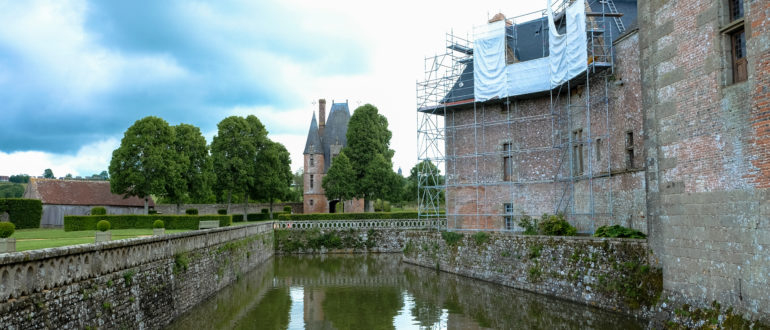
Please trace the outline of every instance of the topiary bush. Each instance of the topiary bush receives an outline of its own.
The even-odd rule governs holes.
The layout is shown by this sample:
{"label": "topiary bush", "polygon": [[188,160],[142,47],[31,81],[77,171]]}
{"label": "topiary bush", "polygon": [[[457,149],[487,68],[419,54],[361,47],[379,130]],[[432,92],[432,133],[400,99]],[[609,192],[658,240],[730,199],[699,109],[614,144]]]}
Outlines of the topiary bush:
{"label": "topiary bush", "polygon": [[188,215],[198,215],[198,210],[194,208],[189,208],[191,209],[186,209],[185,212]]}
{"label": "topiary bush", "polygon": [[40,200],[34,199],[8,198],[10,199],[0,199],[0,210],[4,210],[8,213],[10,222],[14,224],[17,229],[39,228],[42,216],[42,204]]}
{"label": "topiary bush", "polygon": [[270,212],[269,211],[267,208],[262,208],[261,211],[262,214],[266,214]]}
{"label": "topiary bush", "polygon": [[568,223],[565,218],[563,214],[551,215],[544,213],[538,224],[539,233],[542,235],[557,236],[575,236],[577,233],[577,229],[573,226]]}
{"label": "topiary bush", "polygon": [[7,222],[0,222],[0,238],[7,238],[11,236],[14,232],[16,227],[13,223]]}
{"label": "topiary bush", "polygon": [[107,213],[107,211],[105,207],[93,207],[91,210],[91,215],[106,215]]}
{"label": "topiary bush", "polygon": [[632,229],[618,225],[614,225],[612,226],[602,226],[597,229],[593,236],[596,237],[621,238],[629,238],[642,239],[647,238],[645,234],[637,230]]}
{"label": "topiary bush", "polygon": [[286,213],[291,213],[292,211],[292,207],[287,205],[283,207],[283,211]]}
{"label": "topiary bush", "polygon": [[105,232],[109,230],[111,226],[109,221],[105,220],[100,220],[97,224],[97,230],[102,231],[100,232]]}
{"label": "topiary bush", "polygon": [[217,214],[222,215],[226,215],[227,213],[227,209],[218,209],[217,212]]}
{"label": "topiary bush", "polygon": [[162,220],[158,219],[153,222],[153,228],[159,229],[164,228],[165,228],[164,222]]}

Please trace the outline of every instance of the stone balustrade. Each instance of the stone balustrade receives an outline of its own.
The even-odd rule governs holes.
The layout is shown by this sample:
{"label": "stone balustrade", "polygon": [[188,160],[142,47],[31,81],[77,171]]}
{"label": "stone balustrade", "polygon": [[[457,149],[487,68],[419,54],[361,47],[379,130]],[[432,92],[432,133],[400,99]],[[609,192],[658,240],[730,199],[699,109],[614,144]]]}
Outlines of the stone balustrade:
{"label": "stone balustrade", "polygon": [[389,219],[367,220],[312,220],[290,221],[281,221],[275,222],[275,229],[302,230],[317,228],[322,230],[327,229],[339,230],[346,229],[419,229],[446,228],[446,219]]}

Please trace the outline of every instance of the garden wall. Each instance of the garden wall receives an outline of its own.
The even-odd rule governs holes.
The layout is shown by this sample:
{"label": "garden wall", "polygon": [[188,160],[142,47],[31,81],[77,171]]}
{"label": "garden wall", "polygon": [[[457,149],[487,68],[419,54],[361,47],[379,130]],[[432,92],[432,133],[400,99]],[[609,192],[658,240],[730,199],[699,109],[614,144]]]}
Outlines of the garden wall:
{"label": "garden wall", "polygon": [[[180,214],[184,214],[185,210],[193,208],[198,210],[198,214],[202,215],[211,214],[217,214],[218,209],[227,209],[227,204],[180,204]],[[292,207],[292,213],[299,214],[303,213],[303,204],[301,203],[273,203],[273,212],[282,212],[285,205]],[[154,209],[160,213],[170,215],[176,214],[176,204],[156,204]],[[262,209],[266,209],[270,208],[270,204],[266,203],[249,203],[247,207],[248,213],[260,213]],[[230,213],[233,214],[243,214],[243,204],[231,204]]]}
{"label": "garden wall", "polygon": [[587,237],[567,237],[529,236],[500,233],[458,234],[454,232],[407,232],[403,260],[410,263],[517,288],[570,300],[646,318],[650,318],[662,288],[662,276],[660,270],[649,267],[648,248],[645,240],[623,239],[603,239]]}
{"label": "garden wall", "polygon": [[7,329],[54,328],[160,328],[273,255],[273,223],[262,223],[235,227],[229,227],[159,236],[4,254],[0,254],[0,327]]}

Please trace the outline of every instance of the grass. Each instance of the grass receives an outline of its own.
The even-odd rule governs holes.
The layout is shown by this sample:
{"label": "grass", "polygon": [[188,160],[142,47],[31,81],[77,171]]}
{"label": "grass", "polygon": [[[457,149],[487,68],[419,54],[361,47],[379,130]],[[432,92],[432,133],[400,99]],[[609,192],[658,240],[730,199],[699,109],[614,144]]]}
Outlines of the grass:
{"label": "grass", "polygon": [[[22,251],[82,244],[95,242],[95,231],[78,231],[66,232],[62,229],[49,229],[23,229],[15,231],[12,237],[16,239],[16,247],[17,251]],[[111,231],[113,240],[139,237],[140,236],[152,236],[152,229],[117,229]],[[166,230],[167,234],[189,231],[189,230],[178,229],[176,230]]]}

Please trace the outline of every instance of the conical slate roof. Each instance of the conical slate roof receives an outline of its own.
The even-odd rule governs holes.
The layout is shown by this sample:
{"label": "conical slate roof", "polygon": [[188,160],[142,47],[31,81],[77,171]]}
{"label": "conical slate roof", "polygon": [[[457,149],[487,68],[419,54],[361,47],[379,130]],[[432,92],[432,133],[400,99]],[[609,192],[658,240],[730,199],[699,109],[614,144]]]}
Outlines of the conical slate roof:
{"label": "conical slate roof", "polygon": [[319,132],[318,125],[316,119],[314,112],[309,130],[305,148],[303,154],[315,154],[323,152],[323,147],[321,143],[321,140],[319,136]]}
{"label": "conical slate roof", "polygon": [[329,170],[332,158],[330,146],[336,144],[346,146],[346,136],[347,128],[350,117],[349,107],[347,103],[333,103],[331,107],[330,113],[324,129],[324,135],[322,141],[323,146],[325,171]]}

